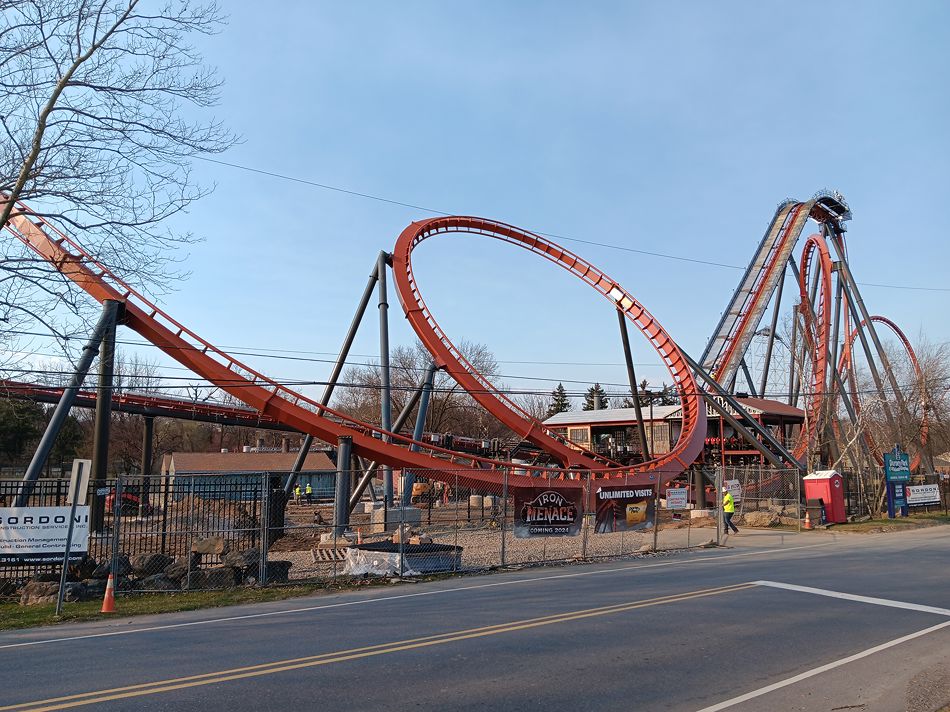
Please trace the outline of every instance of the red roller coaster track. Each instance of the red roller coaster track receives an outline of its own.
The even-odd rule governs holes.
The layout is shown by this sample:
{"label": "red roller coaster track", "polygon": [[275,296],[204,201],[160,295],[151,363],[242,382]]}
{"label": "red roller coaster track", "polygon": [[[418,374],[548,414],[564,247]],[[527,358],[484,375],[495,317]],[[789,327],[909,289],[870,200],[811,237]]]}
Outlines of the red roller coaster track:
{"label": "red roller coaster track", "polygon": [[[838,369],[843,378],[848,378],[848,388],[852,405],[856,413],[860,413],[861,405],[857,385],[853,378],[853,345],[860,329],[866,328],[866,322],[862,321],[859,326],[851,330],[846,341],[846,347],[843,351],[839,362]],[[909,340],[900,328],[892,321],[885,317],[877,315],[871,315],[871,321],[885,325],[892,331],[901,343],[907,354],[914,371],[918,383],[922,382],[923,373],[916,354]],[[926,394],[922,392],[922,412],[918,438],[922,450],[928,441],[929,427],[928,410],[926,400]],[[884,464],[883,453],[878,447],[871,433],[866,430],[864,436],[869,448],[880,466]],[[911,471],[917,471],[921,463],[921,452],[916,452],[911,461]]]}
{"label": "red roller coaster track", "polygon": [[[536,235],[499,223],[472,218],[441,218],[413,224],[400,235],[393,261],[400,298],[411,322],[436,359],[497,418],[550,452],[568,466],[578,466],[593,473],[595,482],[624,475],[628,484],[669,480],[693,462],[700,452],[705,434],[705,409],[700,407],[698,389],[679,349],[653,317],[617,283],[579,257]],[[419,242],[438,232],[472,232],[511,242],[553,261],[593,286],[626,314],[654,346],[670,370],[684,403],[684,424],[680,438],[671,453],[634,467],[613,467],[597,461],[545,432],[542,426],[514,408],[464,360],[428,313],[411,271],[411,251]],[[98,301],[115,300],[124,304],[123,323],[195,373],[258,411],[262,416],[332,443],[342,436],[351,436],[355,453],[388,465],[426,471],[427,476],[467,486],[498,485],[513,463],[460,454],[384,430],[327,407],[276,382],[235,359],[183,326],[97,261],[78,244],[21,203],[5,228]],[[556,487],[580,487],[564,470],[516,465],[522,471],[559,477],[546,483]],[[537,486],[536,477],[509,474],[507,481],[512,488]]]}

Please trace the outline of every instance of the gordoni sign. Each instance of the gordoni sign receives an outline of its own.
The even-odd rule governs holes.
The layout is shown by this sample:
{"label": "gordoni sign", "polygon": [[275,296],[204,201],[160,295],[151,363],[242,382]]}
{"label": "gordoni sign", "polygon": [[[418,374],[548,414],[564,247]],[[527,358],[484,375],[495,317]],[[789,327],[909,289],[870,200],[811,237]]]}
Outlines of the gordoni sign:
{"label": "gordoni sign", "polygon": [[[66,541],[69,524],[70,506],[61,507],[22,507],[0,508],[0,557],[27,557],[31,558],[56,557],[62,558],[66,551]],[[89,506],[78,506],[76,509],[70,554],[82,554],[88,551],[89,521]]]}

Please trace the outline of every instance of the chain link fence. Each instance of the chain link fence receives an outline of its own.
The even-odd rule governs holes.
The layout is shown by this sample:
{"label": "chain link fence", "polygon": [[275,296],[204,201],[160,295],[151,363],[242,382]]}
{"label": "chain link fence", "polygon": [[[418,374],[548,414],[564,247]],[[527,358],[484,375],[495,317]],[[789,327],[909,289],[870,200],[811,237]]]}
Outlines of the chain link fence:
{"label": "chain link fence", "polygon": [[788,469],[784,470],[759,466],[720,468],[720,477],[722,482],[732,494],[736,504],[736,520],[749,526],[762,527],[782,525],[798,528],[804,513],[802,489],[802,480],[798,469]]}
{"label": "chain link fence", "polygon": [[[708,546],[720,540],[719,492],[723,484],[736,494],[737,520],[748,526],[797,526],[802,512],[801,481],[797,471],[749,467],[725,468],[707,476],[701,498],[707,507],[699,511],[693,485],[675,481],[658,493],[652,484],[637,484],[626,478],[593,481],[538,478],[530,489],[509,487],[508,475],[500,473],[497,484],[482,483],[473,471],[461,470],[455,473],[395,472],[395,499],[387,506],[371,485],[346,518],[335,515],[331,493],[285,494],[286,473],[126,477],[90,485],[89,533],[71,557],[69,576],[74,598],[101,597],[109,573],[115,573],[117,593],[219,589],[248,585],[314,582],[354,577],[424,575],[600,559]],[[58,580],[62,553],[57,558],[0,557],[0,581],[19,586],[31,579]],[[36,507],[65,507],[68,480],[39,480],[27,504]],[[12,506],[22,482],[0,480],[0,504]],[[362,472],[345,473],[352,492]]]}

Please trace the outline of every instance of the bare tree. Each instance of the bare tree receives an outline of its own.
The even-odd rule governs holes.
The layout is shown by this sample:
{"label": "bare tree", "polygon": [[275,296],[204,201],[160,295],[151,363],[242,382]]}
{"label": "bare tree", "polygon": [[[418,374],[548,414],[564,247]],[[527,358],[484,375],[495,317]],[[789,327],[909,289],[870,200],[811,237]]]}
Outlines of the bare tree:
{"label": "bare tree", "polygon": [[[426,431],[440,433],[447,432],[468,437],[485,438],[501,437],[509,434],[507,430],[452,379],[443,372],[437,372],[434,384],[434,389],[426,419]],[[333,407],[366,422],[379,423],[381,382],[378,362],[350,368],[343,373],[344,384],[335,392]],[[392,409],[394,414],[400,412],[419,384],[432,357],[418,341],[413,347],[398,346],[393,349],[390,358],[390,379],[392,391]],[[457,345],[469,362],[483,375],[490,379],[497,371],[497,364],[493,355],[486,346],[463,341]],[[414,416],[405,429],[411,433]]]}
{"label": "bare tree", "polygon": [[[215,120],[201,121],[190,118],[216,103],[220,80],[189,41],[191,36],[217,32],[223,20],[214,2],[198,4],[184,0],[160,4],[129,0],[0,0],[0,228],[6,225],[19,200],[70,234],[81,233],[81,243],[98,259],[128,279],[161,291],[175,274],[172,247],[193,240],[190,235],[171,232],[162,223],[208,192],[191,181],[191,160],[198,155],[221,152],[234,143],[234,137]],[[74,313],[79,308],[60,276],[13,240],[3,240],[0,250],[0,335],[8,339],[40,322],[54,333],[62,333],[61,306]]]}

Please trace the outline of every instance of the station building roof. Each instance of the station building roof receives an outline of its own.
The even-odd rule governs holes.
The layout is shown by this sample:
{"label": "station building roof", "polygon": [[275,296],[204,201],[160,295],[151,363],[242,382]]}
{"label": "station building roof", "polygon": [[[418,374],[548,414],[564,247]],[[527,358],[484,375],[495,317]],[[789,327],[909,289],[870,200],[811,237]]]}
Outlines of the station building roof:
{"label": "station building roof", "polygon": [[[636,408],[613,408],[584,411],[569,411],[556,414],[545,420],[544,425],[551,426],[587,424],[594,425],[619,424],[637,421]],[[665,420],[670,414],[681,411],[680,405],[662,406],[655,405],[652,409],[653,420]],[[640,407],[645,420],[649,420],[651,410],[649,405]]]}
{"label": "station building roof", "polygon": [[[177,452],[168,454],[163,458],[162,471],[168,475],[183,474],[215,474],[260,473],[270,472],[279,473],[290,472],[297,457],[296,452],[221,452],[198,453]],[[309,452],[300,472],[322,472],[335,471],[336,467],[325,452]]]}
{"label": "station building roof", "polygon": [[[637,422],[636,408],[609,408],[605,409],[584,411],[569,411],[556,414],[545,420],[544,425],[551,427],[574,425],[618,425]],[[751,415],[756,416],[764,415],[784,417],[793,420],[803,420],[805,415],[803,410],[775,400],[747,397],[736,398]],[[683,417],[681,405],[663,406],[655,406],[651,409],[653,421],[670,420],[679,420]],[[641,406],[641,412],[645,421],[650,421],[650,406]],[[718,417],[718,413],[707,404],[707,412],[710,417]]]}

